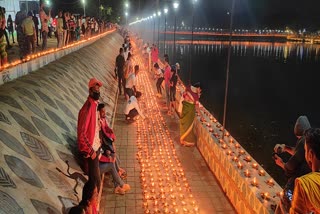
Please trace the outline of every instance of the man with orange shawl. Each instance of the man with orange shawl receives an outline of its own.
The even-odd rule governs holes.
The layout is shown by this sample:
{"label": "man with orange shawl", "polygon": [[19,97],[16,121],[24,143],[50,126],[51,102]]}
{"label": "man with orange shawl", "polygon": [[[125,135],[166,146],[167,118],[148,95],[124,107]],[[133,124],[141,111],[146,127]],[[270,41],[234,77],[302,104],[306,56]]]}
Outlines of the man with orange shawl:
{"label": "man with orange shawl", "polygon": [[312,172],[300,177],[295,180],[295,189],[293,197],[292,205],[290,210],[290,214],[304,214],[309,213],[316,214],[320,214],[320,128],[311,128],[305,131],[305,157],[307,162],[312,170]]}

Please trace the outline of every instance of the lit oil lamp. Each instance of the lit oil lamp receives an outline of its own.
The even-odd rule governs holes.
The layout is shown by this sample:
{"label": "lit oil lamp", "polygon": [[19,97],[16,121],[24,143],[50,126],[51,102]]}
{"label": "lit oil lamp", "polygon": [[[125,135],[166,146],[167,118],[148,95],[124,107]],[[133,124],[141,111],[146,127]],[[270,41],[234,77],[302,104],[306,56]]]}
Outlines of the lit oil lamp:
{"label": "lit oil lamp", "polygon": [[258,164],[257,163],[253,163],[252,166],[252,168],[257,169],[258,169]]}
{"label": "lit oil lamp", "polygon": [[277,192],[277,194],[276,195],[281,198],[283,197],[284,193],[282,190],[281,192]]}
{"label": "lit oil lamp", "polygon": [[252,162],[250,161],[252,160],[250,156],[246,156],[244,160],[248,162]]}
{"label": "lit oil lamp", "polygon": [[263,199],[268,201],[269,199],[270,201],[270,196],[268,192],[263,192],[265,193],[261,193],[262,200]]}
{"label": "lit oil lamp", "polygon": [[215,118],[213,118],[213,122],[216,123],[217,121],[217,119]]}
{"label": "lit oil lamp", "polygon": [[227,145],[224,143],[222,146],[223,149],[227,149]]}
{"label": "lit oil lamp", "polygon": [[261,176],[265,176],[265,171],[261,170],[260,169],[258,174]]}
{"label": "lit oil lamp", "polygon": [[255,187],[258,187],[258,183],[256,179],[256,177],[253,177],[255,178],[251,181],[251,185]]}
{"label": "lit oil lamp", "polygon": [[230,138],[229,141],[229,143],[234,143],[234,142],[233,138]]}
{"label": "lit oil lamp", "polygon": [[214,131],[213,128],[209,128],[209,132],[213,133],[212,132]]}
{"label": "lit oil lamp", "polygon": [[239,161],[237,160],[239,159],[235,156],[231,159],[235,162]]}
{"label": "lit oil lamp", "polygon": [[207,127],[211,127],[211,125],[209,122],[207,123],[206,124]]}
{"label": "lit oil lamp", "polygon": [[229,137],[230,135],[230,133],[229,132],[225,132],[225,136]]}
{"label": "lit oil lamp", "polygon": [[227,155],[232,156],[232,152],[233,151],[229,150],[227,151]]}
{"label": "lit oil lamp", "polygon": [[238,169],[243,169],[243,164],[239,161],[237,165]]}
{"label": "lit oil lamp", "polygon": [[240,146],[237,142],[235,145],[236,148],[240,148]]}
{"label": "lit oil lamp", "polygon": [[251,177],[249,170],[247,169],[244,173],[246,177]]}
{"label": "lit oil lamp", "polygon": [[240,150],[239,153],[241,155],[245,154],[245,151],[244,150]]}
{"label": "lit oil lamp", "polygon": [[274,179],[270,179],[265,182],[270,186],[273,187],[275,184],[273,180]]}

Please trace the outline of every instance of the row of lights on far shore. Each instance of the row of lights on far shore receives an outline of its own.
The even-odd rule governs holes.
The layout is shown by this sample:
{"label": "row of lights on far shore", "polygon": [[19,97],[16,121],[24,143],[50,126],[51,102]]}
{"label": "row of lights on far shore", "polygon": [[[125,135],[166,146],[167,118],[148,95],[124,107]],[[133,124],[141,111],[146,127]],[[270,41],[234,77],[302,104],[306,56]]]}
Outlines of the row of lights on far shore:
{"label": "row of lights on far shore", "polygon": [[[136,21],[129,23],[129,25],[131,25],[144,21],[155,18],[158,16],[159,17],[162,15],[162,11],[160,10],[157,12],[155,12],[150,16],[143,18],[139,19],[138,17]],[[173,2],[173,8],[175,12],[177,10],[179,6],[179,2]],[[164,8],[163,10],[163,14],[168,14],[169,10],[168,8]],[[195,3],[198,1],[196,0],[192,0],[193,3]],[[126,16],[128,15],[127,13]]]}

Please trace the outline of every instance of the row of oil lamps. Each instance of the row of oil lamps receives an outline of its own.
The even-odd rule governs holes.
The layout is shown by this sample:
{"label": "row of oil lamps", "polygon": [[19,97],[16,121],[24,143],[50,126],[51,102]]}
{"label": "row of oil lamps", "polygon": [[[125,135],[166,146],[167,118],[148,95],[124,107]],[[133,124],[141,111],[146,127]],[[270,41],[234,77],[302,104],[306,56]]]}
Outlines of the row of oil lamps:
{"label": "row of oil lamps", "polygon": [[[93,39],[103,36],[111,32],[109,31],[97,35],[80,41],[78,41],[63,47],[59,48],[54,48],[43,51],[33,54],[31,54],[27,56],[23,59],[21,60],[17,60],[10,63],[8,63],[0,67],[0,71],[4,69],[5,69],[16,66],[16,65],[27,62],[34,59],[38,58],[45,55],[60,51],[61,50],[69,48],[80,44]],[[111,31],[113,31],[112,29]]]}
{"label": "row of oil lamps", "polygon": [[[191,192],[190,186],[178,157],[166,123],[160,112],[160,108],[157,103],[148,77],[146,72],[139,72],[138,84],[143,92],[142,98],[139,102],[146,115],[149,115],[148,122],[139,120],[135,123],[137,130],[136,134],[138,151],[137,156],[141,169],[140,177],[143,190],[143,206],[146,213],[199,213],[199,208],[193,195]],[[140,57],[135,60],[142,65]]]}
{"label": "row of oil lamps", "polygon": [[[241,173],[247,178],[252,178],[251,172],[257,173],[261,177],[266,176],[266,172],[262,169],[259,170],[259,165],[256,163],[252,163],[251,168],[255,171],[249,170],[252,159],[250,155],[245,155],[246,153],[239,143],[235,143],[235,140],[231,137],[229,132],[223,130],[222,126],[208,111],[203,108],[200,108],[201,113],[197,112],[198,117],[203,126],[206,126],[208,130],[212,135],[212,136],[216,138],[221,146],[222,149],[226,150],[226,155],[230,157],[230,160],[236,163],[236,167],[239,169],[239,173]],[[251,186],[258,188],[260,185],[255,176],[251,181],[248,180]],[[261,198],[268,201],[271,197],[269,191],[260,193]],[[274,187],[275,183],[273,179],[271,178],[264,181],[270,187]],[[276,193],[276,196],[281,197],[283,196],[283,191]],[[205,115],[208,119],[209,117],[210,122],[207,122],[205,118],[201,115]],[[246,164],[239,160],[244,156],[243,160],[244,160]],[[222,138],[221,136],[224,132],[224,136]],[[245,164],[247,167],[244,167]]]}

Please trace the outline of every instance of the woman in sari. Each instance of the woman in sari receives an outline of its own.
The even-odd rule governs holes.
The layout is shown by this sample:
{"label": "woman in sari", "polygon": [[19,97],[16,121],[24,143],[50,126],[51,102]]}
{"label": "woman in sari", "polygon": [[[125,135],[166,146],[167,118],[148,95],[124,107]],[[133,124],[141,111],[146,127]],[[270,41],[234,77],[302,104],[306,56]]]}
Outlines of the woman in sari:
{"label": "woman in sari", "polygon": [[182,106],[182,111],[180,117],[180,143],[185,146],[194,146],[196,142],[196,137],[194,133],[193,128],[194,121],[196,109],[199,105],[199,100],[201,92],[200,83],[199,83],[194,84],[194,85],[186,87],[186,89],[183,95],[184,100],[182,102],[183,108]]}

